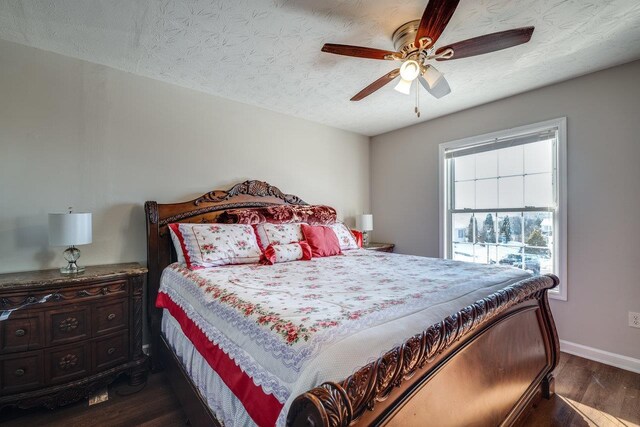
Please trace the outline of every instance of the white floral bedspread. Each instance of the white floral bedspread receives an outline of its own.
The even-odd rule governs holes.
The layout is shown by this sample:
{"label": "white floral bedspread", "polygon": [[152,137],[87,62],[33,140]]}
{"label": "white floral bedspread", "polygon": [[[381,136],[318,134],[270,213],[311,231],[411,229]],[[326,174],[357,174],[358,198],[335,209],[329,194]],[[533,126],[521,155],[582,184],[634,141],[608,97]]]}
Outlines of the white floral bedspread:
{"label": "white floral bedspread", "polygon": [[234,265],[191,271],[178,264],[169,265],[162,275],[160,292],[167,294],[198,325],[211,341],[217,344],[267,393],[271,393],[287,407],[295,396],[325,381],[342,379],[391,348],[462,308],[502,288],[529,277],[529,273],[508,266],[475,264],[455,261],[351,249],[340,256],[270,265]]}

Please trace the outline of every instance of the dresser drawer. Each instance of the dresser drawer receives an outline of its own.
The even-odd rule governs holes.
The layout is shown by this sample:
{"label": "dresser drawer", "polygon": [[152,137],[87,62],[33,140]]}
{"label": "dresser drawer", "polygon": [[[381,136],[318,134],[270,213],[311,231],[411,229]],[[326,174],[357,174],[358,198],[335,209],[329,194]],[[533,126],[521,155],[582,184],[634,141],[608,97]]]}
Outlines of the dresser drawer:
{"label": "dresser drawer", "polygon": [[45,351],[45,359],[46,377],[48,383],[59,383],[89,374],[90,366],[90,346],[87,342],[60,347],[56,347]]}
{"label": "dresser drawer", "polygon": [[128,331],[124,331],[124,332],[114,336],[97,340],[93,342],[93,350],[94,370],[99,370],[124,362],[128,359]]}
{"label": "dresser drawer", "polygon": [[96,304],[93,309],[92,322],[93,332],[93,336],[103,335],[125,329],[127,328],[128,320],[128,300],[124,299],[119,299],[108,303]]}
{"label": "dresser drawer", "polygon": [[81,340],[90,336],[89,324],[90,314],[89,306],[73,306],[65,309],[52,310],[45,312],[45,320],[47,332],[46,335],[47,345],[54,345],[68,343]]}
{"label": "dresser drawer", "polygon": [[29,317],[21,316],[12,316],[8,319],[0,322],[0,353],[7,353],[37,349],[43,346],[43,318],[41,313]]}
{"label": "dresser drawer", "polygon": [[39,387],[43,385],[43,377],[42,360],[43,356],[41,351],[28,352],[17,355],[0,357],[0,395],[12,393]]}

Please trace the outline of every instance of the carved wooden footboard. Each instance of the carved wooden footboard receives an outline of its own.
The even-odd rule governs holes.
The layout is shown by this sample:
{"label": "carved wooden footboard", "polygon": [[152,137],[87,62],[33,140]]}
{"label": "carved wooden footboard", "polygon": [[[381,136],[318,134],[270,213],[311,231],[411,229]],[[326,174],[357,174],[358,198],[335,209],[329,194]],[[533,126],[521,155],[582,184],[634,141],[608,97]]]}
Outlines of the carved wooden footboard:
{"label": "carved wooden footboard", "polygon": [[547,275],[524,280],[497,292],[465,308],[388,352],[376,361],[365,366],[341,382],[327,382],[297,397],[288,413],[287,426],[347,426],[353,423],[365,425],[510,425],[515,421],[540,387],[546,398],[552,393],[552,372],[558,361],[559,344],[547,297],[547,291],[559,283],[557,276]]}

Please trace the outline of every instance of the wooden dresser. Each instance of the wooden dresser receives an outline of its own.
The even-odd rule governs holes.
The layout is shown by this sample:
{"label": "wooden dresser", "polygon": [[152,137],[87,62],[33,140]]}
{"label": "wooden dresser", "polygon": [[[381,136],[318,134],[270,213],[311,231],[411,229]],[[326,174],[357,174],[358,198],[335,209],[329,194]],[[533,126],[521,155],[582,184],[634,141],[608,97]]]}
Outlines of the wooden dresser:
{"label": "wooden dresser", "polygon": [[142,301],[144,281],[147,270],[136,263],[87,267],[84,273],[76,275],[63,275],[57,269],[0,275],[0,359],[0,407],[11,406],[26,408],[43,405],[50,408],[67,404],[86,397],[109,384],[122,373],[128,373],[131,386],[146,382],[147,358],[142,351],[143,324]]}

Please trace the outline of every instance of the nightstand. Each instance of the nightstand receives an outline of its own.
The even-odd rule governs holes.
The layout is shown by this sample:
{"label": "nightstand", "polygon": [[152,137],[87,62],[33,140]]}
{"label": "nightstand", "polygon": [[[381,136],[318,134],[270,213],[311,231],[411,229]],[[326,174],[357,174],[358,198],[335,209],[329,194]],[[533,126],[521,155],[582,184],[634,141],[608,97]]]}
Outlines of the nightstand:
{"label": "nightstand", "polygon": [[368,245],[362,247],[364,249],[376,251],[383,252],[389,252],[389,253],[393,252],[395,245],[396,244],[388,243],[369,243]]}
{"label": "nightstand", "polygon": [[0,274],[0,318],[7,317],[0,321],[0,409],[6,406],[28,408],[42,405],[52,408],[85,398],[108,385],[123,373],[129,374],[130,385],[140,385],[146,381],[147,357],[142,351],[142,335],[143,331],[142,300],[144,280],[147,270],[136,263],[87,267],[85,273],[74,275],[62,275],[58,269],[6,274]]}

